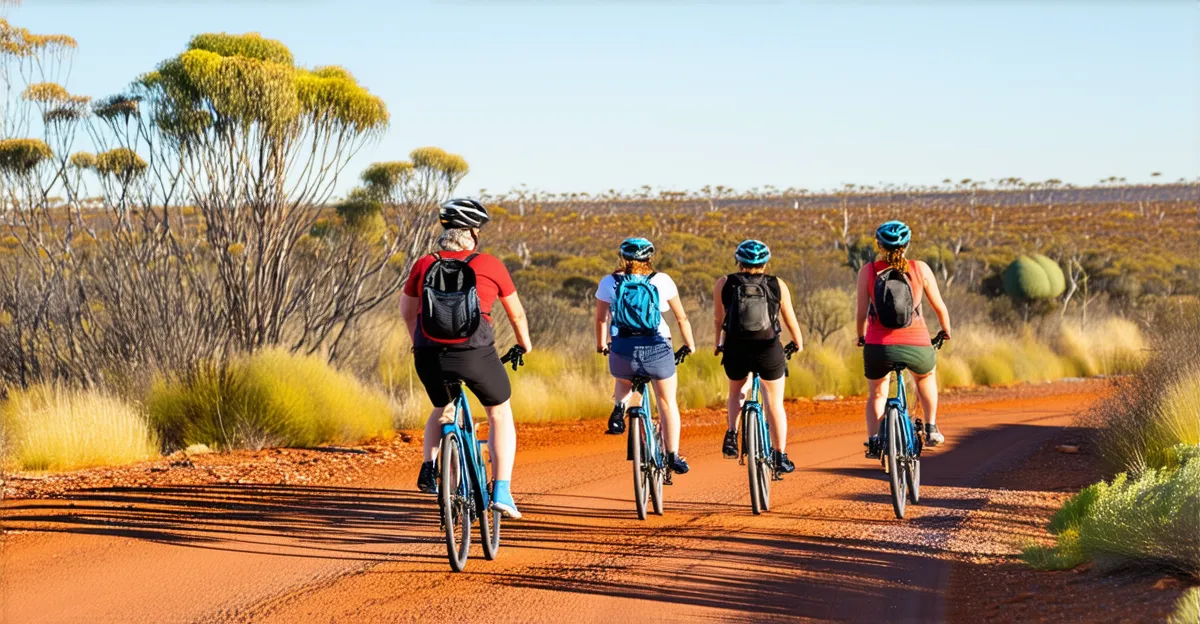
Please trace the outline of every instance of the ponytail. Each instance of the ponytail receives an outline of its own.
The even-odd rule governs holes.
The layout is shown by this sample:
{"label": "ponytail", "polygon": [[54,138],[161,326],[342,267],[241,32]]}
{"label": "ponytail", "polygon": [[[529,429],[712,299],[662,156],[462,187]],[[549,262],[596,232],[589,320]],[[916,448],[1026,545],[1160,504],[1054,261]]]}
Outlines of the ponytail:
{"label": "ponytail", "polygon": [[889,268],[894,269],[906,274],[910,273],[910,266],[909,261],[905,257],[907,246],[891,249],[884,248],[879,245],[879,250],[883,256],[883,260],[888,264]]}

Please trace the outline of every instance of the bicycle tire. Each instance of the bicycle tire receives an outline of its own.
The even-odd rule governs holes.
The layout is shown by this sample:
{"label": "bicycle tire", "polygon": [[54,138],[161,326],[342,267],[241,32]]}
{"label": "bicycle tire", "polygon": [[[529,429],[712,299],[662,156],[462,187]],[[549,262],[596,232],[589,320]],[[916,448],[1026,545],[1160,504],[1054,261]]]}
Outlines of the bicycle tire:
{"label": "bicycle tire", "polygon": [[641,417],[630,418],[629,431],[633,453],[632,463],[633,467],[635,506],[639,520],[645,520],[650,487],[643,464],[645,460],[642,455],[645,448],[642,436],[642,426]]}
{"label": "bicycle tire", "polygon": [[920,500],[920,459],[913,458],[909,460],[908,467],[905,471],[905,475],[907,483],[907,492],[909,502],[913,504],[919,504]]}
{"label": "bicycle tire", "polygon": [[902,473],[905,468],[905,462],[900,459],[900,442],[899,411],[894,407],[890,407],[885,416],[887,437],[888,471],[892,502],[895,514],[900,519],[904,518],[907,499],[905,478]]}
{"label": "bicycle tire", "polygon": [[[760,507],[764,512],[770,510],[770,484],[774,476],[771,453],[765,450],[768,448],[768,439],[762,438],[763,432],[760,427],[759,432],[760,440],[758,446],[761,458],[759,465],[759,476],[760,486],[759,491],[760,503]],[[761,412],[757,415],[760,420],[764,418]]]}
{"label": "bicycle tire", "polygon": [[746,454],[752,513],[758,516],[762,511],[760,490],[761,482],[759,474],[763,467],[760,465],[759,448],[759,437],[756,424],[751,422],[751,414],[748,410],[743,412],[743,420],[742,425],[746,433],[745,439],[747,443]]}
{"label": "bicycle tire", "polygon": [[[653,475],[651,481],[650,496],[654,514],[661,516],[664,512],[663,489],[665,472],[668,468],[664,466],[660,468],[656,466],[652,469]],[[660,455],[664,447],[660,427],[652,425],[654,429],[656,442]]]}
{"label": "bicycle tire", "polygon": [[480,510],[479,517],[479,524],[481,543],[485,559],[494,560],[497,556],[500,545],[501,513],[491,508],[485,502],[485,497],[483,493],[488,484],[485,464],[481,471],[484,475],[483,482],[478,484],[475,492],[476,507]]}
{"label": "bicycle tire", "polygon": [[[441,441],[440,459],[439,498],[449,562],[453,571],[460,572],[465,568],[469,556],[471,519],[469,509],[463,508],[470,503],[458,498],[460,480],[468,477],[461,472],[459,435],[449,432]],[[457,529],[459,536],[455,537]]]}

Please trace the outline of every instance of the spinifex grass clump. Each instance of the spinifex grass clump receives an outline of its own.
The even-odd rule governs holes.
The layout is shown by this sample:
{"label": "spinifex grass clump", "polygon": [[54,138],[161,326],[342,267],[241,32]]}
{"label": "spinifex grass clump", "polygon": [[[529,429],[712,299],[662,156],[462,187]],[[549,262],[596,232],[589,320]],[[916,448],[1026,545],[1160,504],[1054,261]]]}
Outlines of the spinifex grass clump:
{"label": "spinifex grass clump", "polygon": [[1025,558],[1031,565],[1053,569],[1069,568],[1091,558],[1104,569],[1127,568],[1143,568],[1190,575],[1200,580],[1200,449],[1194,446],[1180,445],[1172,452],[1174,468],[1149,469],[1137,474],[1121,473],[1110,483],[1102,482],[1090,486],[1068,501],[1052,520],[1050,530],[1056,537],[1056,545],[1050,548],[1035,546],[1026,549]]}
{"label": "spinifex grass clump", "polygon": [[74,390],[51,386],[36,386],[26,390],[14,390],[0,411],[0,426],[5,438],[3,445],[7,451],[6,462],[25,470],[66,470],[96,466],[124,464],[157,456],[159,445],[145,420],[135,407],[119,399],[96,391]]}
{"label": "spinifex grass clump", "polygon": [[352,443],[392,434],[392,414],[387,398],[381,393],[366,386],[353,376],[330,367],[322,358],[289,354],[285,350],[273,349],[235,359],[223,370],[212,368],[202,371],[188,382],[164,381],[157,382],[146,402],[151,420],[172,448],[203,444],[223,450],[272,446],[308,447],[328,443]]}

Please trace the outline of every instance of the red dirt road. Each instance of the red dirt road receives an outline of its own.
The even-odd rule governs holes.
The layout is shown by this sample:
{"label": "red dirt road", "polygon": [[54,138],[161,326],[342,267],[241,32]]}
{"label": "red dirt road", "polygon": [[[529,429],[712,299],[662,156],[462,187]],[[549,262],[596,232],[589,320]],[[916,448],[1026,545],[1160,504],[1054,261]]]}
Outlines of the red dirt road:
{"label": "red dirt road", "polygon": [[772,489],[772,511],[756,518],[749,510],[745,468],[719,455],[721,427],[712,411],[689,416],[683,443],[693,469],[665,490],[666,515],[637,521],[623,439],[598,434],[603,422],[534,428],[519,456],[514,490],[526,519],[505,523],[499,560],[486,562],[476,544],[465,574],[450,573],[438,528],[434,498],[415,492],[415,466],[410,462],[388,464],[353,488],[237,484],[82,490],[58,499],[5,501],[3,507],[6,535],[0,572],[0,622],[351,622],[438,621],[609,622],[637,619],[656,621],[938,621],[950,563],[992,546],[966,520],[989,501],[989,489],[975,487],[990,473],[1023,460],[1067,424],[1102,390],[1098,384],[1082,384],[1053,391],[969,395],[946,404],[941,425],[949,443],[928,453],[923,462],[923,499],[901,522],[892,515],[886,482],[876,463],[862,459],[860,403],[831,406],[792,405],[789,453],[800,469]]}

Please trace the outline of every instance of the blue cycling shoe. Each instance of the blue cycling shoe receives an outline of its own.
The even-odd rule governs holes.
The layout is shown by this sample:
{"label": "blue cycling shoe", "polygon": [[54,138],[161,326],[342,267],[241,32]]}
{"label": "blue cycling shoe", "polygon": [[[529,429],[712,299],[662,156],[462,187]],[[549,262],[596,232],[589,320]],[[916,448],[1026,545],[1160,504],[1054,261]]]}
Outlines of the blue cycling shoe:
{"label": "blue cycling shoe", "polygon": [[506,517],[513,519],[520,519],[522,515],[517,508],[510,491],[510,482],[497,480],[493,482],[492,504],[491,505],[494,509],[500,512]]}

